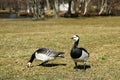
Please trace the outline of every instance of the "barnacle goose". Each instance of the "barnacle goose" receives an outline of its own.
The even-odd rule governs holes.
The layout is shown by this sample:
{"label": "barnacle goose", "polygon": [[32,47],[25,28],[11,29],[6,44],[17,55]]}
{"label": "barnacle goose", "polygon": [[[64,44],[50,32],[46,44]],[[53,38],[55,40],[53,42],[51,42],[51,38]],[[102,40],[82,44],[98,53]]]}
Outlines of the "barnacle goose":
{"label": "barnacle goose", "polygon": [[53,60],[57,57],[65,58],[64,57],[62,54],[64,54],[64,52],[57,52],[52,50],[48,48],[41,48],[37,50],[32,54],[32,55],[30,59],[31,60],[29,60],[27,65],[29,66],[27,67],[30,67],[32,63],[35,58],[38,60],[41,60],[43,62],[39,65],[46,65],[44,64],[51,60]]}
{"label": "barnacle goose", "polygon": [[86,70],[86,62],[89,57],[89,54],[85,48],[78,48],[79,40],[79,36],[78,35],[74,35],[74,37],[73,35],[71,39],[73,39],[75,41],[73,46],[71,50],[71,54],[70,52],[71,57],[73,60],[75,64],[75,69],[77,70],[78,69],[77,62],[83,62],[84,64],[84,70]]}

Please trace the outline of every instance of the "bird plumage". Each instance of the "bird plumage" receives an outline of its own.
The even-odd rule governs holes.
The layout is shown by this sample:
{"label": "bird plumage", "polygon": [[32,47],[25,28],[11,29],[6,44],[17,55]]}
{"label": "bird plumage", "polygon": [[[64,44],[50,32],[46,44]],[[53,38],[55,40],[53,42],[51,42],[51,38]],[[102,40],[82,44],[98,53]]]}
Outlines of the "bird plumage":
{"label": "bird plumage", "polygon": [[75,41],[73,46],[71,50],[71,54],[70,52],[71,57],[75,63],[76,68],[77,70],[77,62],[83,62],[84,64],[84,70],[85,68],[86,62],[89,57],[89,55],[88,51],[84,48],[78,48],[79,40],[79,36],[78,35],[74,35],[71,39],[73,39]]}
{"label": "bird plumage", "polygon": [[65,53],[63,52],[57,52],[52,50],[48,48],[41,48],[37,50],[32,54],[32,55],[29,61],[28,62],[28,66],[30,67],[32,63],[35,58],[38,60],[41,60],[42,61],[41,65],[43,65],[47,62],[51,60],[53,60],[57,57],[62,57],[63,58],[65,56],[61,55]]}
{"label": "bird plumage", "polygon": [[[81,60],[85,58],[83,57],[88,57],[89,55],[89,54],[86,49],[82,48],[73,48],[71,51],[71,57],[74,59],[81,59]],[[86,53],[87,53],[87,54],[86,55]]]}

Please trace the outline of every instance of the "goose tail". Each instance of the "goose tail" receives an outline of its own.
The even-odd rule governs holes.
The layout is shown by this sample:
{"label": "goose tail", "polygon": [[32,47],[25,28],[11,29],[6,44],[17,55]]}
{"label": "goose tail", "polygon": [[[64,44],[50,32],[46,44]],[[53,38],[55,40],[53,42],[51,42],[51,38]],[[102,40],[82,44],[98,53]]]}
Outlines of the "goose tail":
{"label": "goose tail", "polygon": [[56,57],[64,58],[64,54],[63,56],[64,52],[58,52],[58,56]]}

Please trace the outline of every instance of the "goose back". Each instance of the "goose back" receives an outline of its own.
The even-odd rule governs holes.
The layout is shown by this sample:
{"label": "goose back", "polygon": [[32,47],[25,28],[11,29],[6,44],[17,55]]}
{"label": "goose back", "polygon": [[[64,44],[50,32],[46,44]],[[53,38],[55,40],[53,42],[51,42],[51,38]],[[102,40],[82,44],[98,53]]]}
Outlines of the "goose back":
{"label": "goose back", "polygon": [[57,52],[47,48],[41,48],[35,51],[39,54],[44,54],[51,57],[56,57],[61,54],[64,54],[64,52]]}

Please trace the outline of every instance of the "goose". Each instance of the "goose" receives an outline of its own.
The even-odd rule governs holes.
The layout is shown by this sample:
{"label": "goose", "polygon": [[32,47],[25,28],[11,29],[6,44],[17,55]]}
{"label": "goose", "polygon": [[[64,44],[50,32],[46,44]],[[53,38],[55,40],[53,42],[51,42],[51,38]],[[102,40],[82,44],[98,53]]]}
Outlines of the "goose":
{"label": "goose", "polygon": [[79,41],[80,37],[77,35],[73,35],[71,39],[75,40],[74,41],[74,44],[71,50],[70,55],[73,60],[75,64],[75,69],[77,70],[78,69],[77,62],[83,62],[84,64],[84,70],[86,70],[86,61],[88,60],[89,56],[89,55],[88,51],[84,48],[80,47],[82,48],[78,48]]}
{"label": "goose", "polygon": [[38,60],[41,60],[43,62],[39,65],[45,65],[48,61],[53,60],[57,57],[65,58],[64,57],[62,54],[64,54],[64,52],[57,52],[52,50],[48,48],[41,48],[37,50],[31,55],[30,60],[29,60],[27,65],[29,66],[27,67],[30,67],[32,63],[35,58]]}

